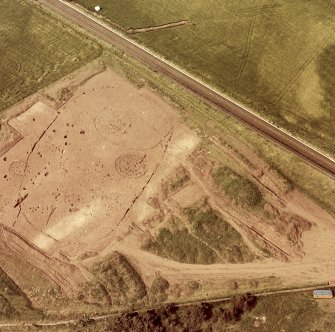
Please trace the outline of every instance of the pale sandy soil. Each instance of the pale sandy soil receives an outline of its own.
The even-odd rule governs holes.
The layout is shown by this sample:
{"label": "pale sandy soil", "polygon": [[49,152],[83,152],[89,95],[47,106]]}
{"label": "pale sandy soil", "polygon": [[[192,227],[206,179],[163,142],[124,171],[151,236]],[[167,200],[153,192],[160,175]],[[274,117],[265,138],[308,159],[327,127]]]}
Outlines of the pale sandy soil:
{"label": "pale sandy soil", "polygon": [[[210,164],[198,168],[200,156],[193,156],[201,140],[196,134],[184,125],[175,110],[165,101],[147,88],[139,89],[110,70],[105,70],[74,88],[74,80],[64,100],[57,100],[56,85],[49,92],[49,99],[41,98],[31,105],[23,104],[17,105],[7,123],[21,138],[7,150],[3,149],[0,159],[0,219],[1,223],[0,248],[25,259],[43,272],[69,294],[91,276],[87,268],[94,262],[116,249],[129,258],[148,285],[159,273],[174,283],[195,279],[215,289],[223,286],[224,280],[277,277],[282,286],[324,282],[334,278],[335,260],[335,223],[332,217],[300,192],[288,190],[280,177],[276,174],[248,148],[241,145],[235,136],[228,139],[249,162],[244,165],[245,172],[252,174],[254,181],[260,185],[276,221],[291,220],[304,220],[312,225],[311,229],[297,234],[297,243],[290,242],[286,235],[264,221],[264,216],[243,211],[218,194],[209,178]],[[142,234],[154,231],[159,226],[145,222],[158,210],[147,202],[153,197],[159,197],[165,214],[190,205],[205,197],[241,235],[250,249],[257,257],[253,262],[244,264],[193,265],[180,263],[156,256],[140,249]],[[189,184],[168,198],[161,198],[162,183],[180,164],[190,171],[191,177]],[[212,139],[228,156],[242,163],[238,154]],[[276,252],[275,258],[265,258],[256,242]],[[13,138],[2,136],[0,143],[2,147]],[[87,260],[81,259],[86,252],[94,253]],[[26,105],[27,110],[22,112],[22,105]]]}

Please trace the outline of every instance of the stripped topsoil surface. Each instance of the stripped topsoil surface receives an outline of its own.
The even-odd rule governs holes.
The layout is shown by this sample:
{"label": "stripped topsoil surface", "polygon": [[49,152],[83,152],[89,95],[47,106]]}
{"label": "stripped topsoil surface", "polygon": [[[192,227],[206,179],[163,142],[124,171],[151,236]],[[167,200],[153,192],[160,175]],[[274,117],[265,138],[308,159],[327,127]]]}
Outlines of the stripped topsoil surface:
{"label": "stripped topsoil surface", "polygon": [[[239,207],[228,195],[219,192],[212,175],[218,164],[201,145],[201,139],[186,126],[172,107],[147,87],[138,88],[108,69],[71,87],[57,83],[46,98],[39,98],[22,111],[22,103],[12,109],[5,126],[10,129],[7,139],[2,138],[0,166],[0,218],[1,222],[0,247],[5,252],[23,259],[40,270],[69,296],[74,296],[88,287],[94,288],[99,282],[108,294],[115,292],[104,283],[106,256],[124,273],[123,282],[138,274],[133,280],[139,280],[140,286],[131,286],[138,295],[160,275],[169,281],[170,289],[183,288],[192,279],[201,286],[194,296],[211,296],[218,290],[227,288],[231,280],[237,280],[242,284],[254,279],[276,278],[276,286],[300,285],[332,279],[335,263],[333,255],[335,226],[332,217],[301,193],[285,187],[282,179],[251,151],[239,143],[237,137],[231,137],[230,142],[239,150],[239,154],[214,141],[218,148],[230,158],[241,162],[250,181],[258,187],[264,201],[258,210]],[[172,254],[172,249],[160,243],[158,247],[151,244],[160,241],[160,231],[163,227],[173,234],[185,234],[199,252],[205,248],[213,260],[199,264],[185,263],[184,257]],[[239,258],[235,260],[210,231],[210,225],[199,233],[185,211],[199,211],[215,216],[215,222],[224,222],[226,227],[237,239],[229,251],[237,248]],[[171,291],[168,295],[172,300],[182,295],[184,291]],[[106,298],[88,297],[88,301],[110,303]],[[53,96],[58,88],[58,100]]]}

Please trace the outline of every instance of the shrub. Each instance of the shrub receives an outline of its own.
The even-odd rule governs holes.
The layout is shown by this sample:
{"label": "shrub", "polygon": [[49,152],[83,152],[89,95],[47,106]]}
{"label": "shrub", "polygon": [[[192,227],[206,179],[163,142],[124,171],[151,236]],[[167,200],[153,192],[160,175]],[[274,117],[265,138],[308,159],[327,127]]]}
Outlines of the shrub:
{"label": "shrub", "polygon": [[184,212],[190,222],[195,235],[206,243],[211,247],[219,251],[220,255],[225,261],[233,263],[252,261],[253,256],[248,248],[245,244],[240,234],[227,222],[226,222],[218,212],[214,210],[205,202],[201,207],[184,208]]}
{"label": "shrub", "polygon": [[126,258],[118,252],[114,252],[101,261],[93,265],[91,269],[93,274],[95,275],[102,287],[95,288],[92,295],[96,294],[100,299],[101,295],[101,289],[105,289],[115,305],[116,304],[127,302],[133,302],[142,299],[146,294],[146,287],[141,277],[140,276]]}
{"label": "shrub", "polygon": [[160,294],[165,292],[170,286],[169,282],[165,279],[162,277],[160,276],[154,279],[150,288],[150,292],[154,294]]}
{"label": "shrub", "polygon": [[229,197],[236,204],[240,205],[243,207],[254,208],[260,205],[262,201],[262,195],[260,191],[256,185],[248,179],[242,176],[231,169],[228,166],[218,168],[212,176],[219,190]]}
{"label": "shrub", "polygon": [[196,290],[200,288],[200,286],[199,282],[198,282],[194,280],[191,280],[186,283],[186,287],[191,290]]}
{"label": "shrub", "polygon": [[157,255],[171,259],[182,263],[199,264],[212,264],[220,261],[215,252],[203,243],[189,233],[187,229],[185,228],[173,232],[166,228],[161,228],[156,239],[150,238],[142,247],[142,249],[149,251]]}

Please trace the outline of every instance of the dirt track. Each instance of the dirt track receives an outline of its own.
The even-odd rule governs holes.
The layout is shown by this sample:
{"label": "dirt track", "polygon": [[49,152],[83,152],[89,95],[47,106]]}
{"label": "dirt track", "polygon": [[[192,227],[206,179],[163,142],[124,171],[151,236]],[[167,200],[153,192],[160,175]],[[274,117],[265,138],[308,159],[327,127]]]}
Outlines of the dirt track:
{"label": "dirt track", "polygon": [[284,147],[330,175],[335,176],[335,161],[331,158],[323,154],[312,147],[288,134],[282,130],[272,125],[253,113],[231,101],[224,96],[188,74],[165,61],[144,48],[127,39],[118,33],[107,27],[105,25],[73,8],[69,5],[59,0],[38,0],[43,4],[74,22],[78,24],[89,32],[97,36],[107,42],[115,45],[132,56],[148,65],[153,69],[162,73],[186,87],[199,96],[207,102],[219,109],[226,112]]}

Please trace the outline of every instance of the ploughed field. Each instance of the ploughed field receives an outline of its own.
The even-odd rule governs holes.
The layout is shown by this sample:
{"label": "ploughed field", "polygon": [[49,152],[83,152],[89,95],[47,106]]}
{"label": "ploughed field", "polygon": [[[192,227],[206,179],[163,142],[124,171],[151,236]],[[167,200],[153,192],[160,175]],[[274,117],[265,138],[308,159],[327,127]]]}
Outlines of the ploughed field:
{"label": "ploughed field", "polygon": [[[185,68],[239,101],[244,103],[272,122],[329,153],[334,154],[335,97],[333,93],[335,60],[335,20],[335,5],[333,1],[290,1],[280,0],[269,2],[264,0],[242,1],[193,1],[191,6],[186,0],[170,1],[163,4],[148,0],[143,1],[129,0],[103,0],[99,2],[103,9],[100,13],[114,24],[132,37]],[[74,0],[80,4],[91,10],[96,2],[90,0]]]}
{"label": "ploughed field", "polygon": [[45,86],[69,73],[97,57],[101,51],[100,46],[57,20],[30,3],[16,0],[2,0],[0,4],[0,105],[0,111],[14,104],[25,97],[37,91]]}

